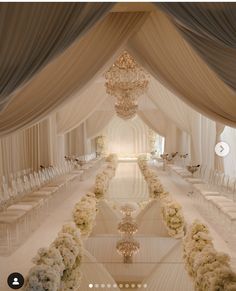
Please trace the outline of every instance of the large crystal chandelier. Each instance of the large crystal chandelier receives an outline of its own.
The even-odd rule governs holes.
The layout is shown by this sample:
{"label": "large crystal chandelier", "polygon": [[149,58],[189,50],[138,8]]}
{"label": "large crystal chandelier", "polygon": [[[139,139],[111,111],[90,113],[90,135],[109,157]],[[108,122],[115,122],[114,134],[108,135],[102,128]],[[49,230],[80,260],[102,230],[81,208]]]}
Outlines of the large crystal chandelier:
{"label": "large crystal chandelier", "polygon": [[139,66],[131,55],[125,50],[118,58],[105,75],[106,81],[105,86],[108,94],[117,98],[117,102],[115,104],[115,109],[118,116],[124,119],[130,119],[134,117],[137,113],[138,105],[137,98],[144,94],[148,86],[149,80],[149,75]]}

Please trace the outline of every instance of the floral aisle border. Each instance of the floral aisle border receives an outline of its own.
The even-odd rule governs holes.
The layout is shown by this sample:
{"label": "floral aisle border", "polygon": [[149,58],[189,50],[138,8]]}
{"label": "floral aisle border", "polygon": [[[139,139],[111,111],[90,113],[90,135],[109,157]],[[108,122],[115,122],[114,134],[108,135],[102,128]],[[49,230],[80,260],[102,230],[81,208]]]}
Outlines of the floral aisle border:
{"label": "floral aisle border", "polygon": [[187,233],[183,240],[183,248],[185,265],[186,269],[193,280],[196,291],[214,291],[218,290],[231,291],[236,290],[236,274],[232,270],[229,265],[230,259],[228,255],[224,253],[216,251],[213,245],[212,238],[210,235],[208,227],[200,222],[201,221],[196,220],[188,229]]}
{"label": "floral aisle border", "polygon": [[70,224],[65,224],[62,228],[57,237],[48,248],[39,248],[37,255],[33,259],[34,266],[30,269],[26,282],[25,291],[41,291],[45,290],[52,291],[77,291],[80,285],[81,277],[80,269],[82,256],[82,243],[80,237],[80,233],[74,225]]}
{"label": "floral aisle border", "polygon": [[[95,224],[96,215],[98,210],[97,206],[98,200],[96,196],[101,197],[98,193],[86,193],[74,207],[72,215],[75,224],[67,224],[63,226],[57,237],[48,248],[40,248],[36,256],[33,260],[34,265],[30,270],[26,282],[26,291],[77,291],[80,285],[81,277],[80,267],[82,258],[82,242],[81,237],[88,237],[90,234]],[[108,181],[114,176],[117,164],[117,156],[114,154],[110,154],[107,158],[108,165],[102,173]]]}
{"label": "floral aisle border", "polygon": [[118,158],[116,154],[111,154],[106,158],[106,162],[108,163],[105,169],[100,173],[96,175],[94,190],[94,192],[97,198],[103,198],[108,189],[110,180],[115,176],[116,168],[117,168]]}
{"label": "floral aisle border", "polygon": [[143,155],[138,157],[138,164],[141,171],[148,185],[149,191],[149,195],[151,199],[155,199],[159,198],[161,206],[162,216],[164,223],[166,226],[168,233],[171,237],[177,238],[181,238],[184,236],[185,222],[183,214],[181,205],[174,200],[169,193],[165,191],[160,181],[157,176],[156,172],[152,170],[148,167],[147,161],[147,157]]}
{"label": "floral aisle border", "polygon": [[95,195],[94,193],[88,193],[83,197],[81,199],[75,206],[72,214],[74,222],[79,229],[83,237],[88,237],[90,234],[92,230],[95,225],[96,213],[97,215],[98,207],[97,209],[98,200]]}

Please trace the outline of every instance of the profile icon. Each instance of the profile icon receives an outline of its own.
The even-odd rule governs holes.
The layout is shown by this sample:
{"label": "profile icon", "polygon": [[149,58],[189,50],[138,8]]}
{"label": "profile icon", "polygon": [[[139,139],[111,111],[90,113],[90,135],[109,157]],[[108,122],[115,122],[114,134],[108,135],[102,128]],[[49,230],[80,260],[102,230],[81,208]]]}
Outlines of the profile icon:
{"label": "profile icon", "polygon": [[12,285],[16,285],[15,286],[20,284],[17,277],[16,276],[13,280]]}
{"label": "profile icon", "polygon": [[17,272],[13,273],[9,275],[7,280],[8,286],[12,289],[20,289],[24,284],[24,277],[19,273],[15,273]]}

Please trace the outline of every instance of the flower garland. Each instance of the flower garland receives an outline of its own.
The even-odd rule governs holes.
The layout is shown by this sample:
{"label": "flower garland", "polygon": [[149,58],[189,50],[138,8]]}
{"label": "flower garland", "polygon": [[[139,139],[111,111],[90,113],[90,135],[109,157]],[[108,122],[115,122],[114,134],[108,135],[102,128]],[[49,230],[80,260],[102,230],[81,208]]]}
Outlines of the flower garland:
{"label": "flower garland", "polygon": [[30,269],[28,277],[26,281],[26,291],[70,291],[68,290],[74,291],[78,290],[81,278],[80,267],[82,256],[82,246],[79,232],[77,230],[74,225],[67,224],[63,226],[57,237],[51,245],[47,248],[43,248],[39,249],[37,254],[32,260],[35,266]]}
{"label": "flower garland", "polygon": [[[162,217],[165,224],[167,228],[168,234],[172,237],[178,238],[182,238],[184,235],[185,222],[183,214],[181,205],[168,197],[160,196],[161,200],[161,205]],[[168,195],[165,191],[164,193]]]}
{"label": "flower garland", "polygon": [[183,249],[185,265],[187,270],[189,274],[194,280],[195,290],[200,291],[230,290],[236,290],[236,275],[231,269],[229,263],[230,260],[228,255],[216,251],[213,246],[212,239],[209,234],[209,230],[207,226],[196,220],[189,228],[186,235],[183,240]]}
{"label": "flower garland", "polygon": [[115,175],[116,170],[117,166],[117,162],[118,160],[117,155],[113,154],[110,154],[106,159],[106,160],[108,163],[104,171],[96,175],[94,190],[94,192],[97,198],[99,198],[104,197],[104,196],[107,191],[109,186],[109,182]]}
{"label": "flower garland", "polygon": [[149,191],[149,195],[151,199],[160,199],[161,208],[162,214],[162,218],[167,229],[168,233],[171,237],[180,238],[184,236],[185,220],[182,212],[182,208],[180,204],[173,200],[169,193],[165,191],[160,181],[157,176],[156,172],[152,170],[148,167],[147,160],[142,156],[138,158],[138,164],[146,182],[147,182]]}
{"label": "flower garland", "polygon": [[82,197],[82,199],[75,205],[72,216],[74,221],[76,225],[79,229],[82,235],[83,236],[87,237],[91,232],[95,224],[96,214],[98,210],[97,207],[97,202],[98,204],[97,198],[96,198],[94,193],[88,193],[86,196]]}

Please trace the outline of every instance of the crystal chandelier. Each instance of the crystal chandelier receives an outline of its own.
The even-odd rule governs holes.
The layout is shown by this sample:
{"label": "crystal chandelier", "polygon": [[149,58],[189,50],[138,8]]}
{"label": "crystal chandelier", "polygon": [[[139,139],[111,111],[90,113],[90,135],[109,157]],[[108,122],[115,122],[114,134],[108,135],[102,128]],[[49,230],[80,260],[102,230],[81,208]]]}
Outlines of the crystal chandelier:
{"label": "crystal chandelier", "polygon": [[115,109],[117,116],[126,120],[135,117],[136,113],[137,113],[138,105],[137,103],[132,101],[129,99],[125,99],[118,102],[116,102],[115,105]]}
{"label": "crystal chandelier", "polygon": [[126,217],[122,219],[122,220],[118,225],[118,231],[122,234],[128,235],[132,235],[136,233],[138,230],[138,226],[136,222],[135,224],[135,221],[130,217],[132,216],[126,216]]}
{"label": "crystal chandelier", "polygon": [[131,216],[132,214],[136,209],[133,205],[129,204],[125,204],[121,206],[120,209],[121,213],[126,216]]}
{"label": "crystal chandelier", "polygon": [[132,260],[133,255],[137,254],[138,253],[140,249],[140,245],[136,240],[131,237],[126,237],[117,242],[116,248],[118,253],[124,257],[124,263],[130,263]]}
{"label": "crystal chandelier", "polygon": [[108,94],[117,98],[117,101],[115,105],[115,109],[118,116],[126,120],[132,118],[136,115],[138,107],[137,98],[144,94],[147,89],[149,81],[149,77],[147,73],[139,66],[131,55],[126,51],[124,51],[115,62],[111,67],[105,74],[106,84],[105,82],[106,90]]}

